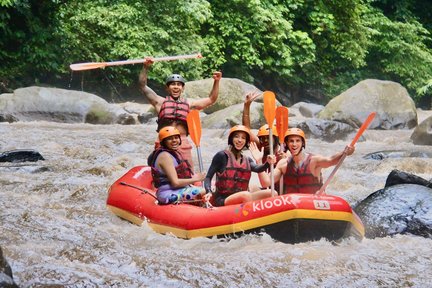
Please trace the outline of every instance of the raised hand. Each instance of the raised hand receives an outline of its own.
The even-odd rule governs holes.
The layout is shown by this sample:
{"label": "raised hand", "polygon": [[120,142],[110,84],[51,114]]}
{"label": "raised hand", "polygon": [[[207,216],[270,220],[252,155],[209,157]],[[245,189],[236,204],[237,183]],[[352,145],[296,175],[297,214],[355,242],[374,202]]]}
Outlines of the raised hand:
{"label": "raised hand", "polygon": [[251,105],[249,104],[252,103],[257,97],[262,95],[262,93],[257,90],[256,88],[256,90],[248,92],[245,97],[245,104]]}
{"label": "raised hand", "polygon": [[222,72],[220,71],[215,71],[213,74],[213,79],[217,81],[219,81],[222,77]]}
{"label": "raised hand", "polygon": [[251,142],[249,148],[250,151],[252,156],[258,164],[262,164],[262,160],[264,153],[264,148],[261,148],[261,150],[259,150],[255,142]]}
{"label": "raised hand", "polygon": [[148,57],[144,58],[144,63],[143,63],[145,67],[145,68],[149,68],[154,62],[154,61],[153,57]]}

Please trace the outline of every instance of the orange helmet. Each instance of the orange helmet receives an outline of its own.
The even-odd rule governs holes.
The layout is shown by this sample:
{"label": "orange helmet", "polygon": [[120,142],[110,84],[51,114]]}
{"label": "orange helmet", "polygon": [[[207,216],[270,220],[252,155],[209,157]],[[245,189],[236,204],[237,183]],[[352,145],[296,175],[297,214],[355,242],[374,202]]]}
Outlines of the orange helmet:
{"label": "orange helmet", "polygon": [[[266,124],[262,126],[261,126],[258,131],[257,135],[258,137],[265,136],[269,136],[269,126],[270,125]],[[272,130],[272,135],[278,137],[278,133],[275,125],[273,125]]]}
{"label": "orange helmet", "polygon": [[228,138],[228,143],[229,145],[233,145],[233,140],[232,142],[234,132],[241,131],[245,132],[247,136],[246,139],[246,147],[248,147],[250,142],[250,129],[247,127],[243,125],[234,125],[230,130]]}
{"label": "orange helmet", "polygon": [[[180,138],[180,133],[177,128],[176,128],[172,126],[168,126],[161,128],[158,135],[159,141],[161,144],[162,145],[163,140],[171,136],[178,135]],[[180,141],[180,146],[181,144],[181,139]]]}
{"label": "orange helmet", "polygon": [[305,148],[306,142],[305,134],[304,131],[298,128],[288,128],[285,134],[284,141],[285,143],[287,140],[288,136],[294,135],[299,136],[302,138],[303,142],[303,148]]}

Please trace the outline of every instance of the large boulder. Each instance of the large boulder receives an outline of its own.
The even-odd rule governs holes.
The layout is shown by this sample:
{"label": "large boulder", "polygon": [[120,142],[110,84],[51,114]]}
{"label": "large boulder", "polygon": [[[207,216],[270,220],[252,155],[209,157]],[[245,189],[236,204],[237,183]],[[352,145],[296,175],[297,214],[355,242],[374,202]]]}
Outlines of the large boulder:
{"label": "large boulder", "polygon": [[367,238],[384,237],[399,234],[411,234],[430,238],[432,234],[432,189],[425,186],[414,184],[397,184],[377,191],[370,195],[358,205],[354,209],[363,222],[365,227],[365,234]]}
{"label": "large boulder", "polygon": [[409,95],[406,89],[396,82],[369,79],[360,82],[356,85],[350,88],[338,96],[332,99],[318,115],[318,118],[343,122],[355,127],[360,127],[372,110],[378,113],[370,126],[371,129],[383,129],[387,130],[406,129],[414,128],[417,124],[417,113],[414,101]]}
{"label": "large boulder", "polygon": [[[211,106],[205,109],[204,112],[208,114],[215,112],[234,105],[239,104],[244,102],[245,96],[249,91],[259,90],[254,86],[238,79],[232,78],[221,78],[219,85],[219,93],[218,100]],[[211,78],[207,79],[192,81],[187,82],[185,86],[185,94],[186,98],[203,98],[208,97],[213,85],[214,80]],[[257,99],[258,102],[263,100]]]}
{"label": "large boulder", "polygon": [[13,94],[9,93],[0,95],[0,119],[10,122],[19,121],[46,121],[72,123],[110,124],[114,123],[123,124],[136,124],[135,119],[123,109],[114,105],[110,104],[103,99],[95,95],[85,92],[54,88],[50,88],[33,86],[25,88],[16,89]]}
{"label": "large boulder", "polygon": [[311,138],[320,139],[327,142],[334,142],[337,140],[347,140],[350,135],[354,134],[356,130],[351,126],[344,123],[339,122],[335,121],[330,121],[319,119],[311,118],[313,119],[307,119],[296,124],[290,125],[288,126],[292,127],[296,127],[302,129],[305,133],[307,138]]}
{"label": "large boulder", "polygon": [[432,116],[425,120],[419,125],[415,128],[410,138],[413,142],[414,144],[419,145],[432,145]]}
{"label": "large boulder", "polygon": [[432,182],[425,179],[416,175],[406,172],[395,169],[391,171],[391,172],[388,176],[384,187],[388,187],[400,184],[414,184],[424,186],[430,188],[432,188]]}

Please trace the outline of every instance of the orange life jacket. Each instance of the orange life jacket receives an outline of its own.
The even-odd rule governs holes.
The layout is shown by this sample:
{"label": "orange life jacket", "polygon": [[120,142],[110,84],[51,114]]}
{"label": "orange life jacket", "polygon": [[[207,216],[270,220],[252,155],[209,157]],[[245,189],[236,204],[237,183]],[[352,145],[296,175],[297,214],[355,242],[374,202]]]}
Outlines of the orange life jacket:
{"label": "orange life jacket", "polygon": [[162,102],[161,108],[158,115],[158,132],[162,128],[171,124],[174,122],[182,122],[187,130],[187,116],[190,110],[190,106],[182,97],[177,100],[173,100],[175,99],[171,96],[167,96],[163,103]]}
{"label": "orange life jacket", "polygon": [[228,160],[227,165],[224,171],[216,174],[216,193],[223,195],[230,195],[240,191],[247,191],[251,174],[251,169],[249,161],[244,155],[242,163],[238,163],[235,158],[234,154],[228,150],[223,151],[228,156]]}
{"label": "orange life jacket", "polygon": [[185,179],[192,178],[193,173],[190,165],[188,161],[183,159],[179,153],[175,151],[166,149],[162,147],[160,147],[153,152],[149,159],[151,159],[151,164],[149,163],[151,167],[152,172],[153,184],[156,188],[160,187],[162,185],[169,184],[169,181],[166,175],[156,168],[156,160],[158,156],[161,152],[166,152],[170,153],[178,164],[175,167],[176,172],[179,179]]}
{"label": "orange life jacket", "polygon": [[309,166],[312,155],[309,153],[307,157],[300,168],[295,168],[293,158],[288,159],[287,168],[286,172],[283,176],[284,190],[284,194],[289,193],[300,193],[313,194],[321,188],[322,184],[322,177],[318,178],[312,174]]}

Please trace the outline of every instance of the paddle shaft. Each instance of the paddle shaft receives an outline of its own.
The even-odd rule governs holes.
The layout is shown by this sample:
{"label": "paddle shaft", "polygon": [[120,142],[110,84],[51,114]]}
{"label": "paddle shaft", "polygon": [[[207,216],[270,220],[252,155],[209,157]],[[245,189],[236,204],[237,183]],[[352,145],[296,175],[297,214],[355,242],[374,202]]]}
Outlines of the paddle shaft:
{"label": "paddle shaft", "polygon": [[[325,190],[346,157],[347,155],[345,151],[344,151],[338,163],[333,170],[325,182],[322,186],[315,194],[317,195],[321,195],[325,193]],[[365,121],[359,129],[355,136],[350,144],[350,146],[354,146],[363,133],[367,128],[373,120],[376,114],[376,112],[371,112]]]}
{"label": "paddle shaft", "polygon": [[[263,94],[264,102],[264,115],[267,122],[267,124],[269,128],[269,139],[270,151],[270,155],[273,155],[274,151],[273,150],[273,132],[272,134],[273,123],[275,118],[276,108],[275,95],[273,92],[269,91],[265,91]],[[274,169],[273,164],[270,164],[271,193],[272,197],[273,197],[275,193],[274,186]]]}
{"label": "paddle shaft", "polygon": [[201,137],[201,131],[202,133],[200,118],[199,111],[194,109],[189,112],[187,116],[187,124],[190,137],[194,143],[197,149],[197,153],[199,165],[200,172],[202,173],[204,170],[203,165],[203,161],[201,155],[200,143]]}
{"label": "paddle shaft", "polygon": [[[279,142],[281,146],[284,141],[284,136],[288,127],[288,119],[289,113],[288,108],[283,106],[280,106],[276,108],[276,126],[279,138]],[[279,194],[283,194],[284,187],[283,182],[281,179],[279,182]]]}
{"label": "paddle shaft", "polygon": [[327,187],[334,176],[344,160],[346,158],[347,154],[344,152],[340,159],[338,163],[333,170],[325,182],[321,187],[315,194],[318,195],[324,194],[326,187]]}
{"label": "paddle shaft", "polygon": [[157,197],[152,193],[146,189],[135,185],[124,182],[120,182],[121,185],[128,186],[134,188],[143,192],[146,194],[150,195],[151,196],[157,200]]}
{"label": "paddle shaft", "polygon": [[[147,60],[145,59],[137,59],[117,61],[107,62],[93,62],[81,63],[71,64],[70,67],[71,70],[76,71],[88,70],[102,68],[109,66],[117,66],[121,65],[134,64],[143,63]],[[187,59],[198,58],[202,58],[202,56],[199,52],[194,54],[183,55],[169,56],[151,58],[153,62],[170,61],[174,60]]]}
{"label": "paddle shaft", "polygon": [[202,159],[200,146],[195,147],[197,148],[197,153],[199,165],[200,172],[202,173],[204,170],[203,165],[203,161]]}
{"label": "paddle shaft", "polygon": [[[271,186],[271,191],[272,197],[275,196],[274,181],[274,165],[272,164],[270,164]],[[270,155],[272,155],[274,154],[273,143],[273,138],[272,129],[270,125],[269,126],[269,139],[270,151]]]}

